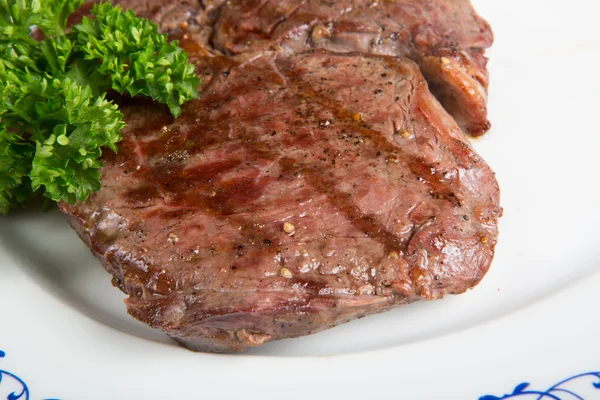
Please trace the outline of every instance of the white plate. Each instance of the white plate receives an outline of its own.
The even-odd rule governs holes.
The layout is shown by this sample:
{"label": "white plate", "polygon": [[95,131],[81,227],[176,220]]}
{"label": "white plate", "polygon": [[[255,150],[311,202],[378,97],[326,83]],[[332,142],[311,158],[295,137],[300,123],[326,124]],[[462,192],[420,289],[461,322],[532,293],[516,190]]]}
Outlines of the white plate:
{"label": "white plate", "polygon": [[0,222],[0,399],[180,399],[203,398],[294,399],[316,398],[475,399],[491,394],[499,398],[564,399],[600,399],[600,325],[597,311],[600,300],[600,207],[600,176],[596,162],[600,157],[600,80],[597,76],[600,69],[600,3],[581,0],[474,1],[476,8],[492,24],[497,40],[489,54],[492,80],[489,104],[493,130],[474,145],[496,171],[502,190],[503,217],[497,255],[489,274],[477,288],[464,295],[428,303],[416,304],[360,320],[313,336],[271,343],[240,356],[190,353],[126,315],[120,292],[110,286],[110,279],[58,213],[16,213]]}

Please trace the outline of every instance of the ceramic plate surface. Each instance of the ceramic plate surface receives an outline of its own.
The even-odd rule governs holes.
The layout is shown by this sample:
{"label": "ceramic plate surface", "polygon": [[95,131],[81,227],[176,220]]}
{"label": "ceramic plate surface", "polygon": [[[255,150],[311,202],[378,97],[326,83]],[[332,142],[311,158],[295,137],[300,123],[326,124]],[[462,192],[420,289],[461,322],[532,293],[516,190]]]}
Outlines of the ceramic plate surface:
{"label": "ceramic plate surface", "polygon": [[497,173],[505,212],[495,260],[483,283],[464,295],[415,304],[347,324],[312,336],[270,343],[241,355],[214,355],[188,352],[126,314],[122,294],[111,286],[110,278],[58,212],[19,212],[0,219],[0,399],[234,399],[378,398],[409,399],[600,399],[600,273],[600,175],[597,162],[600,157],[600,78],[600,5],[599,1],[505,0],[473,0],[476,10],[492,24],[497,41],[489,52],[491,80],[489,107],[493,130],[473,144]]}

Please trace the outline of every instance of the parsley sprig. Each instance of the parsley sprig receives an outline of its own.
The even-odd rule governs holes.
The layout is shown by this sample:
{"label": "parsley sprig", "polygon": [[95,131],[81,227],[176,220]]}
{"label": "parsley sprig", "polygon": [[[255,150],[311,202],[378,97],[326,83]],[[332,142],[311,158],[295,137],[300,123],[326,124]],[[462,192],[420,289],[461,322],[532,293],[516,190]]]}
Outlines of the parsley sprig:
{"label": "parsley sprig", "polygon": [[[198,96],[196,89],[199,82],[185,52],[177,46],[177,42],[167,42],[167,36],[158,32],[158,27],[148,20],[136,17],[132,11],[124,11],[107,3],[98,4],[92,9],[93,18],[84,18],[81,23],[67,30],[67,19],[85,0],[0,0],[0,212],[4,213],[28,200],[36,190],[53,200],[73,203],[87,199],[91,192],[101,189],[100,175],[102,148],[107,147],[116,152],[124,122],[118,106],[105,98],[105,93],[110,89],[133,96],[147,96],[168,106],[174,116],[180,115],[182,103]],[[34,26],[43,33],[44,39],[40,41],[30,35]]]}

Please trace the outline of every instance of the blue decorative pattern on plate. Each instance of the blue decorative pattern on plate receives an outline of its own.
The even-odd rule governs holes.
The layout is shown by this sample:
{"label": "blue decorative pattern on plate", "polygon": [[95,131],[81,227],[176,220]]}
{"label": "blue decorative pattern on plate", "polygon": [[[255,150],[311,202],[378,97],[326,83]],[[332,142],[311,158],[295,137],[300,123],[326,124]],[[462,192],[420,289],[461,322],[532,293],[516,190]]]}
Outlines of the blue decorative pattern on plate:
{"label": "blue decorative pattern on plate", "polygon": [[580,400],[587,400],[600,398],[600,372],[589,372],[570,377],[559,382],[544,391],[532,389],[530,387],[530,383],[524,382],[516,386],[513,392],[500,397],[492,395],[481,396],[479,400],[500,400],[516,398],[524,399],[549,400],[569,400],[573,399]]}
{"label": "blue decorative pattern on plate", "polygon": [[[29,390],[26,384],[22,379],[10,372],[0,369],[0,399],[4,397],[7,400],[29,400]],[[4,358],[6,353],[0,350],[0,358]]]}

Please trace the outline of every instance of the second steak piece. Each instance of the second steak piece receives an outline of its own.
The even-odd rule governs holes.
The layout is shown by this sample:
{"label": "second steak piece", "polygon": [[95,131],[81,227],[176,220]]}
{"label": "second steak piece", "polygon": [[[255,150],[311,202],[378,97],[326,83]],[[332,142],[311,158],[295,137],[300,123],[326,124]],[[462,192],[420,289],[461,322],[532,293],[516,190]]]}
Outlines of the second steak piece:
{"label": "second steak piece", "polygon": [[490,126],[487,117],[487,99],[488,77],[484,52],[492,43],[493,37],[490,27],[475,11],[468,0],[397,0],[393,1],[351,0],[330,1],[326,0],[230,0],[223,6],[216,28],[213,43],[223,51],[235,54],[260,49],[280,48],[284,51],[296,52],[319,48],[337,52],[358,52],[382,55],[406,56],[417,62],[429,83],[431,90],[467,133],[477,136],[486,132]]}

